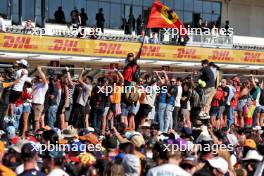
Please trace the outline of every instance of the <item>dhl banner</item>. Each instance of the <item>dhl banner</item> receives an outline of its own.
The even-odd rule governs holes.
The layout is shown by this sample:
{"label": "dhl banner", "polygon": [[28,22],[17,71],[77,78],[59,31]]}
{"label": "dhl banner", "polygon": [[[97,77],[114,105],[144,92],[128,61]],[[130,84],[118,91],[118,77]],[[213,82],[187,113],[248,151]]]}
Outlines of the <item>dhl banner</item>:
{"label": "dhl banner", "polygon": [[[4,33],[0,33],[0,51],[15,52],[37,53],[50,54],[71,55],[86,56],[111,57],[120,57],[125,58],[128,52],[138,52],[141,43],[120,42],[97,40],[91,40],[70,38],[41,36],[25,35]],[[249,51],[243,50],[219,49],[211,48],[189,47],[185,46],[165,45],[144,44],[141,56],[142,59],[185,61],[198,61],[205,59],[219,63],[253,64],[264,64],[264,52]]]}

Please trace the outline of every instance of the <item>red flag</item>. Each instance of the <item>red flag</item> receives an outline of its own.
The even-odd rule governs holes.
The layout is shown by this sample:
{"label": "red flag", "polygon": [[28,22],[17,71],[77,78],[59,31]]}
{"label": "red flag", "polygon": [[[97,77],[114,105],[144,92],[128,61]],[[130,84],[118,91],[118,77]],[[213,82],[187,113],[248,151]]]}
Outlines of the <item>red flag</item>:
{"label": "red flag", "polygon": [[[185,29],[184,25],[183,24],[180,20],[176,13],[172,10],[160,2],[159,1],[155,1],[152,6],[151,12],[149,18],[147,26],[147,28],[172,28]],[[185,36],[184,34],[183,36]]]}

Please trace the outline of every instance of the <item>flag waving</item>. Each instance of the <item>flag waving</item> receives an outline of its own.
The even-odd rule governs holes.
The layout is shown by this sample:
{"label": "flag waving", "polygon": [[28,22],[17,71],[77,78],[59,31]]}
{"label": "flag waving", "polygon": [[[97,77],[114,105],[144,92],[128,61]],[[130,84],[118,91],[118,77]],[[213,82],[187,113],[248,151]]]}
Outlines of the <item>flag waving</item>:
{"label": "flag waving", "polygon": [[184,26],[175,12],[160,2],[159,1],[155,1],[152,6],[151,12],[149,18],[147,26],[147,28],[179,28],[177,29],[183,28],[181,29],[185,28]]}

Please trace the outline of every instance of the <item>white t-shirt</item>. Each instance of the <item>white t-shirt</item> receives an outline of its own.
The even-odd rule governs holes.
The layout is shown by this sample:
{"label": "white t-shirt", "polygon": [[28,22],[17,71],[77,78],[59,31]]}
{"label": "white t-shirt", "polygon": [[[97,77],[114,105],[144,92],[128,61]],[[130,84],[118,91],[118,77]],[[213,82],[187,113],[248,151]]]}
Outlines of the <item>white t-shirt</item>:
{"label": "white t-shirt", "polygon": [[49,176],[69,176],[66,172],[59,168],[55,168],[57,169],[53,169],[48,175]]}
{"label": "white t-shirt", "polygon": [[25,82],[27,79],[28,75],[28,71],[25,69],[24,69],[20,69],[16,71],[15,79],[19,79],[21,76],[21,74],[22,70],[24,70],[24,74],[22,78],[13,86],[13,90],[20,92],[24,91],[23,90],[23,87]]}
{"label": "white t-shirt", "polygon": [[175,105],[173,106],[177,107],[181,107],[181,103],[180,102],[182,95],[182,86],[181,85],[177,86],[178,89],[176,98],[175,99]]}
{"label": "white t-shirt", "polygon": [[149,86],[146,87],[145,92],[146,90],[146,95],[144,99],[143,104],[147,104],[151,106],[152,107],[154,107],[155,102],[157,93],[157,85],[155,82],[153,85]]}
{"label": "white t-shirt", "polygon": [[153,168],[148,171],[147,176],[164,176],[162,175],[167,176],[191,176],[191,174],[190,174],[178,166],[174,164],[164,164],[160,166],[158,166]]}
{"label": "white t-shirt", "polygon": [[[24,172],[24,164],[22,164],[18,166],[15,171],[17,175],[18,175]],[[37,165],[36,164],[35,169],[39,171],[39,169]]]}
{"label": "white t-shirt", "polygon": [[32,103],[39,104],[43,105],[45,100],[45,96],[48,89],[48,84],[37,83],[33,86],[32,99]]}

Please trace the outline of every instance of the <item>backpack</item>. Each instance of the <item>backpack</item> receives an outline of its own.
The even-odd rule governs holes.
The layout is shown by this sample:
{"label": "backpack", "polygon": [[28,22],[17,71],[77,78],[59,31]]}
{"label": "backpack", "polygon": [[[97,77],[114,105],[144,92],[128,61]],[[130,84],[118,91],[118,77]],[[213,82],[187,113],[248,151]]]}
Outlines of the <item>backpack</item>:
{"label": "backpack", "polygon": [[131,105],[131,104],[135,103],[139,100],[139,96],[138,89],[134,87],[135,88],[132,92],[131,90],[126,93],[125,95],[125,99],[126,103]]}
{"label": "backpack", "polygon": [[259,103],[260,105],[264,105],[264,90],[261,90],[259,99]]}

